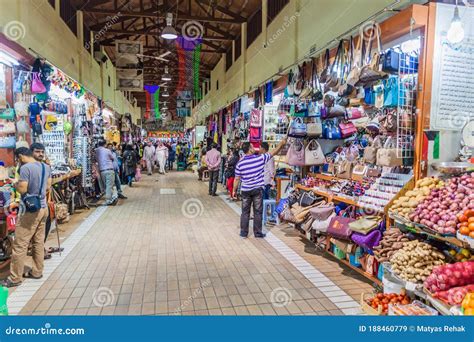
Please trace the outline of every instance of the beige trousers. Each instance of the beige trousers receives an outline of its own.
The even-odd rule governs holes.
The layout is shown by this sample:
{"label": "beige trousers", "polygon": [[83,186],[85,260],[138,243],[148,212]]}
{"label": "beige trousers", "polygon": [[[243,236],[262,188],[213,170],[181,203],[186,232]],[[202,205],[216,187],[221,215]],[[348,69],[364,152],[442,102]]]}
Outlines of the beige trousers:
{"label": "beige trousers", "polygon": [[15,283],[23,281],[23,276],[25,260],[30,242],[32,243],[32,249],[33,265],[31,273],[33,276],[38,277],[42,275],[44,264],[44,251],[45,225],[48,214],[47,208],[41,208],[38,212],[32,213],[25,212],[18,220],[15,231],[15,237],[12,248],[12,256],[10,268],[11,273],[10,280]]}

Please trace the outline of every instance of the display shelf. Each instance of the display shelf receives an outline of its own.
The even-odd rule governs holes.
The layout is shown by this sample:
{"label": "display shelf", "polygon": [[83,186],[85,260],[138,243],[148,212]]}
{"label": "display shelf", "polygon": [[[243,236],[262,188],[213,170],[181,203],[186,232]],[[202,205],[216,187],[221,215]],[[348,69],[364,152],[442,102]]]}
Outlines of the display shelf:
{"label": "display shelf", "polygon": [[61,176],[52,178],[52,185],[54,185],[66,180],[79,176],[81,173],[81,169],[77,169],[70,172]]}
{"label": "display shelf", "polygon": [[329,202],[338,201],[336,202],[341,202],[345,203],[349,205],[353,205],[358,206],[357,202],[353,199],[330,193],[313,188],[307,187],[297,183],[296,188],[297,188],[304,191],[312,191],[316,194],[327,198]]}
{"label": "display shelf", "polygon": [[439,300],[433,297],[433,295],[425,289],[423,291],[426,295],[426,300],[438,311],[443,315],[448,316],[452,316],[453,314],[451,311],[451,307]]}
{"label": "display shelf", "polygon": [[411,222],[395,214],[390,213],[390,217],[396,222],[403,225],[405,229],[410,231],[414,233],[425,235],[430,238],[436,240],[450,244],[457,247],[462,248],[474,250],[469,243],[460,240],[453,236],[444,236],[432,233],[422,229],[418,226]]}
{"label": "display shelf", "polygon": [[377,277],[370,274],[366,272],[361,268],[356,267],[351,264],[350,263],[350,262],[344,259],[340,259],[335,256],[331,251],[328,250],[324,251],[335,258],[340,262],[355,271],[368,279],[372,281],[376,284],[380,286],[382,285],[382,283]]}

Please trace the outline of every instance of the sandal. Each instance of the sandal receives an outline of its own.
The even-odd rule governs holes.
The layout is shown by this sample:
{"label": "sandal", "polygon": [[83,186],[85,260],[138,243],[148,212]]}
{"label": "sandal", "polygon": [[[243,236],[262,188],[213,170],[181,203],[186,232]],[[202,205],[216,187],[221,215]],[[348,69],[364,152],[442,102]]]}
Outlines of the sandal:
{"label": "sandal", "polygon": [[40,279],[44,276],[42,275],[38,277],[33,276],[31,273],[31,271],[28,272],[23,274],[23,278],[30,279]]}
{"label": "sandal", "polygon": [[44,260],[48,260],[52,258],[52,255],[48,253],[45,253],[44,256]]}
{"label": "sandal", "polygon": [[46,251],[49,253],[56,253],[64,251],[64,248],[55,247],[51,247]]}
{"label": "sandal", "polygon": [[8,288],[20,286],[22,282],[13,283],[15,282],[13,282],[8,278],[6,279],[1,281],[0,284],[1,285]]}

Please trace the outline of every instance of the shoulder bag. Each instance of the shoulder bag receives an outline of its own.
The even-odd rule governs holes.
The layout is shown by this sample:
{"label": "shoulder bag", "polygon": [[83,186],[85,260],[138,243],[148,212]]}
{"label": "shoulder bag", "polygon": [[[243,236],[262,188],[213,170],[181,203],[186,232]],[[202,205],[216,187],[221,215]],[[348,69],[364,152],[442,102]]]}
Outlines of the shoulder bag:
{"label": "shoulder bag", "polygon": [[323,92],[321,86],[321,84],[319,78],[317,66],[318,62],[313,60],[312,69],[312,94],[311,99],[313,102],[317,102],[322,100],[323,98]]}
{"label": "shoulder bag", "polygon": [[334,213],[335,208],[333,203],[331,202],[329,203],[324,203],[321,205],[310,209],[310,213],[313,218],[320,221],[322,220],[326,220],[332,213]]}
{"label": "shoulder bag", "polygon": [[306,147],[305,152],[305,165],[321,165],[325,163],[326,159],[323,152],[320,144],[314,139],[312,139],[308,144]]}
{"label": "shoulder bag", "polygon": [[297,141],[293,143],[292,143],[289,148],[286,156],[288,164],[294,166],[305,166],[305,151],[303,143],[301,141]]}
{"label": "shoulder bag", "polygon": [[349,224],[355,220],[352,213],[353,209],[352,207],[348,207],[348,208],[340,212],[339,215],[332,218],[328,228],[327,233],[333,237],[345,240],[349,240],[352,234]]}
{"label": "shoulder bag", "polygon": [[371,144],[364,149],[363,160],[366,163],[370,164],[374,164],[376,163],[377,155],[377,151],[381,146],[380,138],[378,136],[376,137],[375,137]]}
{"label": "shoulder bag", "polygon": [[313,205],[319,198],[311,191],[305,191],[300,197],[299,201],[299,205],[302,207],[307,207]]}
{"label": "shoulder bag", "polygon": [[354,124],[350,121],[345,121],[347,122],[340,122],[339,124],[339,128],[341,132],[341,136],[342,138],[346,138],[351,136],[357,133],[357,129]]}
{"label": "shoulder bag", "polygon": [[318,117],[313,118],[313,120],[315,122],[307,123],[307,136],[312,137],[321,136],[322,134],[322,122],[320,118]]}
{"label": "shoulder bag", "polygon": [[6,104],[6,108],[0,111],[0,119],[9,120],[14,120],[15,118],[15,111],[13,108],[12,109],[8,103]]}
{"label": "shoulder bag", "polygon": [[40,186],[39,191],[37,195],[30,195],[28,194],[24,196],[23,201],[25,206],[25,210],[30,213],[38,212],[41,208],[41,203],[43,186],[45,175],[45,167],[44,163],[40,163],[41,165],[42,170],[40,182]]}
{"label": "shoulder bag", "polygon": [[301,138],[306,136],[307,134],[306,128],[306,124],[304,123],[302,118],[298,117],[294,119],[293,119],[290,125],[288,136],[291,137]]}
{"label": "shoulder bag", "polygon": [[[378,28],[374,25],[372,29],[369,45],[367,49],[367,55],[370,56],[370,60],[369,64],[363,66],[360,73],[358,82],[356,86],[370,87],[371,86],[380,80],[388,77],[388,74],[384,72],[379,70],[380,59],[381,49],[381,43],[380,36]],[[376,38],[378,50],[371,55],[372,40]]]}
{"label": "shoulder bag", "polygon": [[16,133],[16,129],[15,122],[9,121],[2,119],[0,119],[0,134],[3,135],[14,134]]}
{"label": "shoulder bag", "polygon": [[28,104],[26,101],[22,100],[15,102],[14,106],[15,114],[18,114],[16,115],[24,117],[28,116]]}
{"label": "shoulder bag", "polygon": [[313,222],[312,227],[312,229],[316,231],[317,232],[327,232],[329,226],[333,218],[336,217],[336,214],[333,210],[326,219],[320,220],[315,219]]}
{"label": "shoulder bag", "polygon": [[331,68],[327,79],[324,85],[324,89],[326,93],[328,91],[332,88],[338,85],[339,79],[338,64],[341,61],[343,52],[343,40],[340,40],[337,50],[336,55],[331,66]]}
{"label": "shoulder bag", "polygon": [[389,137],[385,143],[383,148],[380,148],[377,152],[377,156],[376,161],[377,165],[389,167],[402,166],[403,162],[402,158],[397,156],[397,149],[394,144],[392,137]]}
{"label": "shoulder bag", "polygon": [[34,94],[39,94],[44,93],[47,91],[45,86],[44,85],[41,80],[40,73],[38,72],[33,72],[33,77],[31,85],[31,92]]}
{"label": "shoulder bag", "polygon": [[325,83],[328,79],[329,74],[330,70],[330,54],[329,49],[326,49],[325,53],[323,70],[319,76],[319,80],[321,83]]}

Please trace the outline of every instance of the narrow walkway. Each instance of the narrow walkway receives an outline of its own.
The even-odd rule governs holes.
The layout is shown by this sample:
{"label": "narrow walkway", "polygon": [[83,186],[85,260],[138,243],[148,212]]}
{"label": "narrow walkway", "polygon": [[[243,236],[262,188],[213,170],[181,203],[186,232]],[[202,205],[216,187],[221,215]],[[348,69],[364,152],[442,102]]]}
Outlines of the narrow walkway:
{"label": "narrow walkway", "polygon": [[165,176],[146,177],[126,192],[129,199],[115,207],[99,208],[66,240],[69,250],[59,259],[50,260],[44,282],[28,281],[14,292],[9,301],[13,314],[30,315],[170,315],[174,314],[187,315],[337,315],[358,313],[357,302],[361,292],[371,287],[353,274],[348,277],[341,273],[348,272],[334,261],[315,254],[287,229],[274,227],[266,240],[251,238],[243,240],[238,236],[239,209],[222,198],[207,196],[207,183],[198,182],[193,174],[174,172]]}

